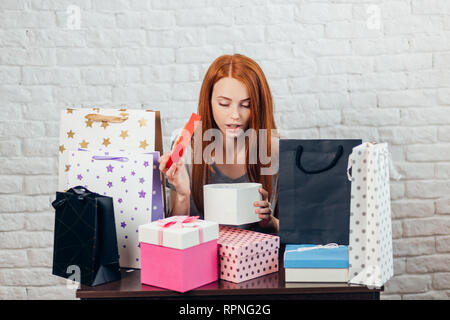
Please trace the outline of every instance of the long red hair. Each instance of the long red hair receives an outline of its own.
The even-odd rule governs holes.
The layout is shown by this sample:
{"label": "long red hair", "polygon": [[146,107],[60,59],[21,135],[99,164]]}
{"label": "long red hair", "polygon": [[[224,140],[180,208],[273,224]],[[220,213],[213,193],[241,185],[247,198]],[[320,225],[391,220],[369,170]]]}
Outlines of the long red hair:
{"label": "long red hair", "polygon": [[[204,132],[209,129],[218,127],[214,120],[212,111],[211,100],[213,88],[216,82],[225,77],[231,77],[238,80],[244,84],[248,90],[250,101],[250,110],[251,114],[249,124],[249,129],[255,129],[257,142],[256,141],[257,155],[259,154],[260,143],[266,143],[267,156],[271,157],[271,130],[276,128],[273,113],[273,101],[267,80],[262,70],[256,62],[245,56],[238,54],[233,55],[224,55],[217,58],[211,65],[207,71],[202,84],[200,92],[198,108],[198,113],[201,117],[202,123],[202,138]],[[209,183],[210,173],[211,172],[210,165],[206,163],[202,156],[201,163],[196,163],[192,160],[192,196],[199,212],[203,212],[203,185]],[[270,167],[271,163],[262,165],[258,156],[256,161],[249,161],[249,146],[246,142],[246,173],[249,181],[261,183],[264,189],[268,191],[270,200],[272,193],[272,175],[261,175],[261,167]],[[267,129],[267,141],[259,141],[259,129]],[[202,141],[201,146],[201,155],[207,145],[212,142],[206,141]],[[192,140],[192,148],[196,144]],[[199,149],[191,154],[194,155]]]}

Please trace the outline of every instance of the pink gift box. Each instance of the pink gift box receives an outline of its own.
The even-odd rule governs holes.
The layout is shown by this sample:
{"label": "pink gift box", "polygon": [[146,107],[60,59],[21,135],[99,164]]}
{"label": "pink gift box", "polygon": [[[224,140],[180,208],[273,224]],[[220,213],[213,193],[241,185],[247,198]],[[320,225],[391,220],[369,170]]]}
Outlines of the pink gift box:
{"label": "pink gift box", "polygon": [[141,255],[141,283],[180,292],[185,292],[218,280],[218,260],[217,247],[218,227],[217,223],[199,220],[184,224],[180,222],[181,217],[177,217],[178,223],[174,223],[173,217],[140,226],[139,231]]}
{"label": "pink gift box", "polygon": [[278,255],[280,243],[280,238],[277,236],[236,228],[225,226],[220,226],[218,243],[219,247],[219,278],[223,280],[239,283],[245,281],[278,271],[279,267]]}

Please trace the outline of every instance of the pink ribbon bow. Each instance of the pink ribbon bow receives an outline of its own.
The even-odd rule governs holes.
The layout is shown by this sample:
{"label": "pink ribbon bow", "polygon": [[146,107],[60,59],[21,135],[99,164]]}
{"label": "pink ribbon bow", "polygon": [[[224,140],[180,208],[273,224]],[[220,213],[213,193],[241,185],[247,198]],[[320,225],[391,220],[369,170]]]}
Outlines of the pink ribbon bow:
{"label": "pink ribbon bow", "polygon": [[186,227],[197,228],[199,232],[199,243],[203,243],[203,232],[202,228],[198,225],[194,225],[190,226],[184,224],[188,224],[197,221],[199,218],[199,216],[175,216],[170,218],[169,217],[170,221],[166,221],[169,219],[164,219],[158,220],[157,225],[160,227],[158,231],[158,245],[163,246],[163,233],[165,228],[182,228]]}

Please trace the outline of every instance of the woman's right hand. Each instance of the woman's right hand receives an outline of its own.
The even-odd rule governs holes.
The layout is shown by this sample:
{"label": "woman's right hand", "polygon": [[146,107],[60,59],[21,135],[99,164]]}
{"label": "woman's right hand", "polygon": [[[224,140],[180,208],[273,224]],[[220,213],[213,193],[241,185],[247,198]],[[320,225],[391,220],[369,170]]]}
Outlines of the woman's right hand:
{"label": "woman's right hand", "polygon": [[159,169],[164,175],[167,179],[170,184],[174,186],[178,195],[183,196],[190,196],[190,182],[188,173],[185,166],[184,158],[182,156],[177,163],[173,163],[170,168],[166,168],[166,164],[172,152],[168,152],[161,156],[158,161],[160,164]]}

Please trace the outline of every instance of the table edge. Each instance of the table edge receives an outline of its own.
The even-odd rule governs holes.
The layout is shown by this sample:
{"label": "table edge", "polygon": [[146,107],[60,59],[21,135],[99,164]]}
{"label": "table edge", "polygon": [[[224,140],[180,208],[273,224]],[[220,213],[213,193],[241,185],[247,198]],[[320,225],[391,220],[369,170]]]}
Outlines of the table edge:
{"label": "table edge", "polygon": [[81,299],[88,298],[152,298],[150,297],[159,298],[178,298],[183,297],[187,298],[211,296],[224,296],[228,295],[241,296],[252,295],[252,296],[275,295],[281,296],[284,295],[322,294],[369,293],[379,293],[384,291],[383,287],[371,289],[365,286],[349,286],[347,287],[319,287],[285,288],[261,288],[239,289],[228,289],[200,290],[196,289],[183,293],[165,289],[161,289],[161,291],[106,291],[84,290],[78,289],[76,292],[76,297]]}

